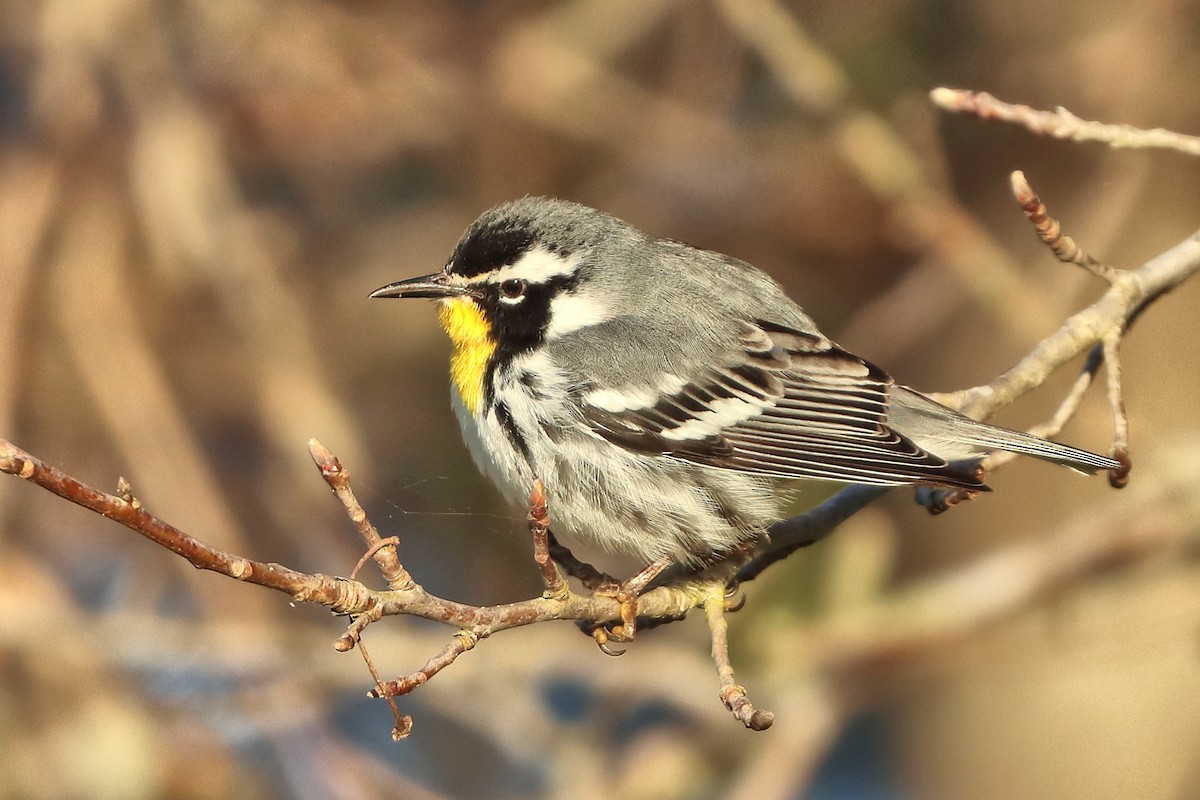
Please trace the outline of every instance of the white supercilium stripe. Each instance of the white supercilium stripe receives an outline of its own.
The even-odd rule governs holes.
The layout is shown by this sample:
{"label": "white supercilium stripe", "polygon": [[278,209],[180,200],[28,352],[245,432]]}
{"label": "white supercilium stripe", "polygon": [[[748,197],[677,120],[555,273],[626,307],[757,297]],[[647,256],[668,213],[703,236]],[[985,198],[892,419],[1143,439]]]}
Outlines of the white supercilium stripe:
{"label": "white supercilium stripe", "polygon": [[545,283],[555,277],[569,276],[575,273],[577,260],[573,258],[565,258],[540,246],[529,251],[512,264],[493,272],[480,276],[471,282],[476,282],[484,279],[497,283],[511,279],[521,279],[533,284]]}

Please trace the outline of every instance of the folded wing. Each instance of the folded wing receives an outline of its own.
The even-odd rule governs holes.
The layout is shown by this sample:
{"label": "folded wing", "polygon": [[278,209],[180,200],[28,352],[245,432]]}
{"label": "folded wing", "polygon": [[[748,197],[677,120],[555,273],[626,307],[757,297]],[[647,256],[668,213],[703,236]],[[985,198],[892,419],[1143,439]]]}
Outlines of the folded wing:
{"label": "folded wing", "polygon": [[883,485],[922,483],[986,490],[975,469],[960,463],[952,463],[924,450],[886,424],[893,380],[879,368],[842,350],[821,337],[765,322],[743,323],[739,347],[724,364],[715,365],[699,378],[655,395],[594,388],[581,394],[582,414],[595,433],[616,444],[635,450],[764,476]]}

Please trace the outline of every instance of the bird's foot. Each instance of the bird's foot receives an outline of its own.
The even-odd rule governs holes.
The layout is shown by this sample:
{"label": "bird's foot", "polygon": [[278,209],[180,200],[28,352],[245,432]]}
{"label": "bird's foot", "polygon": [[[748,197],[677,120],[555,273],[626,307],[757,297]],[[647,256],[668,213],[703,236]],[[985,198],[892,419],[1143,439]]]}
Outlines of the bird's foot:
{"label": "bird's foot", "polygon": [[619,583],[606,583],[595,587],[594,594],[614,598],[620,605],[620,623],[609,627],[601,625],[592,629],[592,636],[602,651],[609,655],[620,655],[625,651],[612,648],[609,643],[627,643],[635,640],[637,629],[637,614],[638,598],[654,579],[673,563],[669,557],[662,557],[648,565],[629,579]]}
{"label": "bird's foot", "polygon": [[939,515],[962,502],[974,499],[980,492],[967,489],[924,486],[916,486],[915,501],[922,506],[932,515]]}

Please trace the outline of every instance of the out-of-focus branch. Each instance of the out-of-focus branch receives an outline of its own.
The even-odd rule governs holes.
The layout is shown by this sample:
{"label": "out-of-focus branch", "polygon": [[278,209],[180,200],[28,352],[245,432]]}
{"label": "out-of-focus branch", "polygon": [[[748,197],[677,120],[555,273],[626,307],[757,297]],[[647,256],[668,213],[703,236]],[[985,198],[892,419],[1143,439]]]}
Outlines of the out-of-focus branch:
{"label": "out-of-focus branch", "polygon": [[985,418],[1041,385],[1054,371],[1100,342],[1111,332],[1122,329],[1143,310],[1144,306],[1174,288],[1200,270],[1200,230],[1178,244],[1148,261],[1139,268],[1121,273],[1107,292],[1094,304],[1070,317],[1055,331],[1041,341],[1013,367],[990,383],[953,393],[938,395],[938,400],[977,418]]}
{"label": "out-of-focus branch", "polygon": [[1194,462],[1177,471],[1160,470],[1132,504],[1122,503],[1120,512],[1108,507],[1083,516],[1062,530],[1009,545],[893,594],[890,598],[855,611],[831,617],[792,636],[779,637],[779,647],[787,652],[780,663],[812,665],[834,671],[879,663],[925,651],[931,645],[949,643],[1032,606],[1038,600],[1099,571],[1138,560],[1146,555],[1193,544],[1200,528],[1200,507],[1185,500],[1200,478]]}
{"label": "out-of-focus branch", "polygon": [[[1118,351],[1120,341],[1131,322],[1146,304],[1134,304],[1121,323],[1108,330],[1092,348],[1076,381],[1049,421],[1029,431],[1050,438],[1059,432],[1078,410],[1102,363],[1108,362],[1108,398],[1114,422],[1112,453],[1122,466],[1109,474],[1110,484],[1115,488],[1123,488],[1128,482],[1131,465],[1128,443],[1128,425],[1124,407]],[[1015,199],[1033,226],[1039,238],[1060,261],[1077,265],[1115,287],[1123,280],[1123,273],[1089,255],[1070,237],[1063,233],[1061,224],[1049,212],[1022,172],[1018,170],[1011,174],[1011,188]],[[928,498],[931,511],[940,512],[970,497],[970,493],[962,490],[942,491],[935,490]],[[996,451],[981,462],[981,469],[991,470],[1011,461],[1016,455],[1010,452]]]}
{"label": "out-of-focus branch", "polygon": [[[509,628],[556,620],[573,620],[588,628],[641,621],[644,628],[682,619],[693,609],[703,608],[708,618],[723,702],[749,728],[760,730],[771,724],[771,714],[755,710],[733,677],[726,633],[727,594],[796,550],[830,535],[841,523],[887,491],[879,488],[849,487],[807,512],[776,524],[759,544],[694,574],[674,574],[636,598],[635,618],[622,620],[622,602],[596,590],[607,576],[574,558],[552,537],[544,496],[535,489],[530,516],[535,555],[547,589],[540,598],[481,608],[438,597],[426,592],[402,566],[397,543],[381,538],[353,494],[347,472],[333,454],[312,439],[310,453],[365,542],[391,590],[372,590],[359,581],[305,573],[227,553],[202,542],[148,513],[123,481],[118,497],[93,489],[0,438],[0,470],[37,484],[53,493],[118,522],[178,554],[196,567],[285,592],[298,601],[319,603],[354,618],[333,646],[341,652],[360,646],[364,628],[388,615],[413,615],[456,627],[453,641],[416,672],[392,681],[382,681],[368,658],[379,695],[402,695],[420,686],[488,636]],[[1070,317],[1012,368],[988,384],[938,397],[943,402],[981,420],[1044,383],[1051,374],[1084,351],[1092,350],[1088,363],[1046,430],[1056,430],[1075,412],[1103,357],[1108,363],[1108,395],[1114,421],[1114,453],[1124,465],[1109,480],[1120,486],[1128,473],[1128,434],[1117,357],[1119,344],[1130,322],[1154,300],[1200,270],[1200,231],[1134,270],[1118,271],[1096,261],[1065,235],[1020,173],[1014,175],[1013,192],[1041,238],[1061,260],[1080,265],[1109,282],[1108,291],[1094,304]],[[932,93],[935,104],[961,111],[1018,122],[1035,131],[1066,138],[1103,140],[1115,146],[1171,146],[1189,152],[1191,137],[1081,121],[1061,109],[1053,114],[1001,103],[987,95],[941,89]],[[1083,575],[1125,547],[1115,539],[1108,550],[1061,540],[1062,565],[1018,553],[987,568],[1011,575],[1028,593],[1011,595],[1011,604],[1025,602],[1045,585]],[[997,606],[950,603],[971,624],[990,618]],[[557,571],[556,561],[593,591],[587,595],[576,594]],[[398,736],[406,735],[412,723],[396,709]],[[885,631],[870,646],[890,640]]]}
{"label": "out-of-focus branch", "polygon": [[1168,149],[1192,155],[1200,155],[1200,137],[1186,135],[1159,128],[1148,130],[1122,124],[1109,124],[1081,119],[1063,107],[1059,107],[1052,111],[1037,110],[1029,106],[1004,102],[987,93],[938,87],[930,92],[932,103],[948,111],[968,114],[984,119],[994,119],[1019,125],[1037,134],[1065,140],[1101,142],[1115,148],[1143,149],[1148,148]]}
{"label": "out-of-focus branch", "polygon": [[[340,650],[352,649],[367,624],[386,615],[407,614],[442,622],[458,629],[454,642],[417,673],[379,685],[389,694],[404,693],[425,682],[484,637],[509,628],[554,620],[573,620],[600,626],[620,620],[620,604],[613,598],[597,594],[583,596],[570,591],[497,606],[475,607],[431,595],[409,577],[391,546],[382,546],[350,490],[345,470],[330,468],[337,460],[317,443],[309,446],[325,478],[337,476],[337,494],[395,587],[390,591],[370,590],[360,582],[307,573],[226,553],[197,540],[148,513],[126,487],[123,498],[98,491],[49,466],[6,441],[0,439],[0,470],[31,481],[62,497],[112,519],[183,556],[195,566],[282,591],[299,601],[322,603],[338,612],[360,616],[334,645]],[[1039,386],[1051,373],[1078,354],[1101,343],[1118,340],[1127,323],[1149,303],[1200,269],[1200,236],[1200,231],[1137,269],[1116,275],[1109,290],[1094,305],[1075,314],[1010,370],[991,383],[948,396],[942,399],[981,418]],[[693,575],[679,576],[637,598],[637,616],[652,625],[684,618],[693,608],[708,608],[711,622],[713,586],[730,588],[756,577],[763,569],[799,548],[828,536],[839,524],[885,492],[877,488],[849,487],[812,510],[773,526],[771,537],[756,548]],[[722,629],[724,609],[712,628],[723,697],[736,712],[748,709],[743,722],[766,722],[762,712],[755,712],[733,683]],[[1081,555],[1075,545],[1068,549],[1077,556],[1072,574],[1085,572],[1094,559],[1108,560],[1110,551],[1088,550]],[[1022,570],[1033,562],[1025,556],[1018,559]]]}

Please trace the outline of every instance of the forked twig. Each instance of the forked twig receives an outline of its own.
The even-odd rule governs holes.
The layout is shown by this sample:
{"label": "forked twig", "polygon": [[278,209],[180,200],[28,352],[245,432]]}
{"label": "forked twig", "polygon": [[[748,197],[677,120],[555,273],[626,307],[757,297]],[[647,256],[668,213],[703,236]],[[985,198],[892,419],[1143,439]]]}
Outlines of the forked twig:
{"label": "forked twig", "polygon": [[400,591],[411,589],[416,585],[413,579],[400,562],[398,554],[399,538],[393,536],[386,540],[382,539],[354,494],[349,481],[349,473],[332,452],[313,437],[307,442],[310,455],[325,480],[344,507],[348,516],[368,546],[367,555],[373,555],[384,578],[392,589]]}
{"label": "forked twig", "polygon": [[373,697],[404,695],[409,693],[425,683],[435,675],[453,663],[459,656],[475,647],[483,636],[468,630],[460,630],[453,634],[451,642],[440,652],[432,658],[418,671],[391,681],[382,682],[368,694]]}
{"label": "forked twig", "polygon": [[[328,450],[311,441],[310,452],[362,536],[391,589],[374,591],[358,581],[309,574],[217,550],[148,513],[125,481],[118,496],[95,490],[0,438],[0,470],[35,483],[57,495],[114,520],[178,554],[197,567],[287,593],[297,602],[315,602],[355,618],[334,645],[339,651],[361,645],[362,630],[381,617],[406,613],[456,627],[452,642],[416,672],[392,681],[382,681],[368,658],[378,695],[407,694],[433,677],[486,636],[510,628],[554,620],[571,620],[598,627],[621,621],[621,602],[602,594],[578,595],[569,590],[552,562],[593,588],[615,581],[571,556],[551,535],[544,503],[535,503],[530,524],[547,591],[541,596],[497,606],[473,606],[437,597],[424,590],[401,565],[395,544],[380,537],[350,490],[348,474]],[[1110,281],[1109,288],[1097,302],[1072,316],[1039,343],[1020,362],[988,384],[939,397],[943,402],[981,419],[1042,384],[1056,370],[1086,351],[1093,354],[1050,424],[1059,426],[1074,412],[1103,355],[1108,364],[1108,396],[1113,413],[1115,456],[1126,466],[1112,477],[1116,483],[1124,479],[1128,465],[1128,423],[1123,406],[1118,348],[1128,324],[1154,300],[1200,270],[1200,231],[1132,271],[1108,271],[1069,242],[1031,191],[1018,193],[1040,234],[1060,257],[1088,268]],[[754,709],[733,676],[728,653],[725,590],[751,579],[798,548],[827,537],[840,523],[886,492],[879,488],[849,487],[808,512],[776,524],[758,546],[701,571],[667,580],[637,597],[637,616],[644,628],[682,619],[694,608],[704,608],[709,623],[724,702],[747,727],[760,730],[770,725],[770,713]],[[999,115],[983,96],[974,96],[976,113]],[[396,735],[406,735],[412,723],[397,710]],[[1015,119],[1034,120],[1018,108]]]}
{"label": "forked twig", "polygon": [[[1023,172],[1018,170],[1011,173],[1011,186],[1014,197],[1042,240],[1060,261],[1077,265],[1104,280],[1112,286],[1121,283],[1123,273],[1099,261],[1087,253],[1070,237],[1062,233],[1061,224],[1050,215],[1044,203],[1028,182]],[[1093,346],[1076,380],[1050,419],[1029,429],[1030,433],[1049,438],[1056,436],[1077,412],[1101,365],[1110,351],[1115,355],[1117,345],[1127,325],[1123,323],[1115,334],[1106,336],[1103,341]],[[1110,474],[1109,479],[1113,486],[1119,488],[1127,484],[1130,465],[1127,442],[1127,428],[1120,398],[1120,364],[1110,363],[1107,371],[1110,403],[1113,407],[1114,425],[1113,457],[1122,463],[1122,468]],[[939,513],[970,497],[969,493],[959,490],[933,490],[925,502],[932,512]],[[1015,459],[1017,454],[997,450],[981,461],[981,470],[991,471]],[[1110,346],[1110,338],[1117,343]]]}

